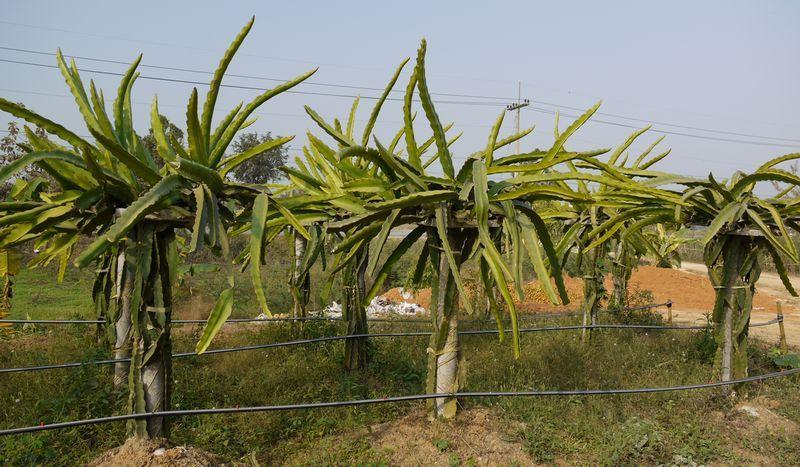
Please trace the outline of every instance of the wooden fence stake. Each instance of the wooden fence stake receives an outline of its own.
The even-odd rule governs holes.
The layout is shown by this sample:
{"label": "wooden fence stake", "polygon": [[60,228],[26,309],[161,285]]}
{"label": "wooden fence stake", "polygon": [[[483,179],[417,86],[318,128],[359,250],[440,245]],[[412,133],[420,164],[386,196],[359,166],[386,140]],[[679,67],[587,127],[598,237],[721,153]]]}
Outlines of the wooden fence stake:
{"label": "wooden fence stake", "polygon": [[783,320],[784,320],[781,301],[776,301],[777,313],[777,317],[779,326],[780,340],[779,348],[782,354],[788,353],[788,347],[786,339],[784,324]]}
{"label": "wooden fence stake", "polygon": [[666,303],[666,305],[668,313],[668,323],[671,325],[673,322],[672,306],[672,302],[669,298]]}

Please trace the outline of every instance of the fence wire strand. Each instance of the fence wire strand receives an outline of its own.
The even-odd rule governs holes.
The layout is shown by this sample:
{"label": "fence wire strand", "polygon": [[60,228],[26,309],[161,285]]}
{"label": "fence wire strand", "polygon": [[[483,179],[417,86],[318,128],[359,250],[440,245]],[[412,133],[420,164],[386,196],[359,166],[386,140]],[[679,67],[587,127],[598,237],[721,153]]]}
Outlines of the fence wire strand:
{"label": "fence wire strand", "polygon": [[130,420],[145,419],[155,417],[178,417],[208,415],[303,410],[355,406],[425,400],[446,397],[469,398],[496,397],[536,397],[559,396],[585,396],[631,394],[654,393],[722,387],[788,376],[800,373],[800,368],[718,382],[650,388],[566,390],[538,391],[488,391],[445,393],[425,394],[356,400],[264,406],[234,407],[202,409],[176,410],[119,415],[33,426],[0,430],[0,436],[14,435]]}
{"label": "fence wire strand", "polygon": [[[301,345],[350,339],[371,338],[416,337],[429,336],[433,333],[429,331],[420,331],[416,332],[398,332],[354,334],[327,336],[289,341],[258,344],[230,348],[214,349],[208,350],[200,354],[193,352],[174,353],[171,357],[176,358],[218,354]],[[593,329],[630,329],[653,330],[697,330],[708,329],[707,325],[680,326],[617,324],[596,324],[590,325],[555,326],[531,328],[520,328],[518,332],[523,333]],[[109,359],[80,362],[0,369],[0,374],[70,368],[93,365],[107,365],[122,362],[130,362],[129,358],[123,359]],[[471,330],[459,331],[458,335],[490,335],[499,333],[499,329],[486,329],[484,330]],[[782,318],[777,318],[770,321],[751,324],[751,327],[765,326],[775,324],[782,321]],[[512,329],[504,329],[504,332],[512,332]]]}

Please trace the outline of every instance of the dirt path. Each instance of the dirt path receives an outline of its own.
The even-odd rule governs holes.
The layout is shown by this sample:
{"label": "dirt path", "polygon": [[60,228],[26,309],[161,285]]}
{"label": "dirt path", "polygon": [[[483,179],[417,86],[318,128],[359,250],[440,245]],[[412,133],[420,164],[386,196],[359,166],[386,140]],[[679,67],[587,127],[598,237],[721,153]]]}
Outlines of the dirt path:
{"label": "dirt path", "polygon": [[[762,272],[757,283],[757,291],[764,292],[779,298],[784,301],[793,308],[800,306],[800,298],[792,297],[785,288],[778,274],[770,272]],[[691,263],[683,262],[681,269],[685,271],[706,276],[707,274],[707,269],[705,265],[700,263]],[[800,287],[800,277],[789,277],[795,288]]]}
{"label": "dirt path", "polygon": [[[783,301],[784,325],[788,344],[793,346],[800,347],[800,299],[791,296],[786,290],[777,274],[769,272],[762,272],[757,285],[757,295],[762,294]],[[673,310],[673,316],[676,322],[692,323],[705,322],[705,315],[710,309],[697,309],[693,307],[681,306],[680,300],[676,300],[676,304]],[[751,316],[751,323],[758,323],[773,320],[776,316],[776,305],[770,306],[754,306]],[[779,329],[777,325],[751,328],[751,334],[770,342],[778,342],[779,336]],[[697,263],[690,263],[684,262],[681,269],[692,274],[707,277],[707,269],[705,265]],[[800,284],[800,278],[796,277],[789,278],[796,287]]]}

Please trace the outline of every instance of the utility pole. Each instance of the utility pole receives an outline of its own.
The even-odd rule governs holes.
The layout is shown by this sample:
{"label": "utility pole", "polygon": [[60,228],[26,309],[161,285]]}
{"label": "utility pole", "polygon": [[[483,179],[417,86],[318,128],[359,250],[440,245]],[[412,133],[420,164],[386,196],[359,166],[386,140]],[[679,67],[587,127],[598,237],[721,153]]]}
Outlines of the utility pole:
{"label": "utility pole", "polygon": [[[529,99],[521,99],[521,82],[518,82],[518,95],[516,103],[507,105],[507,111],[516,111],[515,122],[516,133],[518,134],[520,131],[520,109],[529,105],[530,103]],[[515,146],[516,154],[520,154],[520,141],[516,140]]]}

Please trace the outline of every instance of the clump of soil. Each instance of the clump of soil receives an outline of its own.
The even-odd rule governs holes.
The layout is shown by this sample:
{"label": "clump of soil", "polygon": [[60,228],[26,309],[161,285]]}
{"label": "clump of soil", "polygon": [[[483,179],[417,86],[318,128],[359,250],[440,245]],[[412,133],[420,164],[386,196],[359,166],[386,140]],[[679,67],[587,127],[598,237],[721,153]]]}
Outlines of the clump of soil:
{"label": "clump of soil", "polygon": [[750,401],[745,401],[740,403],[732,410],[727,414],[726,419],[737,429],[751,432],[760,430],[768,432],[771,434],[784,434],[794,436],[800,435],[800,427],[795,423],[772,410],[778,407],[779,403],[762,397],[758,397]]}
{"label": "clump of soil", "polygon": [[760,396],[753,399],[740,402],[734,407],[722,412],[714,412],[713,416],[718,425],[727,431],[726,437],[731,441],[730,445],[735,454],[745,460],[748,465],[779,465],[769,452],[756,452],[746,441],[766,434],[772,437],[780,438],[795,439],[800,435],[800,426],[794,422],[777,413],[773,410],[779,407],[781,403]]}
{"label": "clump of soil", "polygon": [[121,446],[106,452],[88,464],[92,467],[138,467],[171,466],[191,467],[222,466],[226,465],[216,456],[197,448],[180,446],[169,446],[165,441],[145,440],[137,438],[130,438]]}
{"label": "clump of soil", "polygon": [[370,427],[369,441],[373,450],[383,452],[389,456],[391,465],[415,465],[448,466],[456,462],[474,462],[474,465],[532,465],[532,460],[525,452],[522,446],[508,430],[515,425],[501,420],[492,410],[485,408],[473,408],[461,412],[454,421],[430,421],[424,412],[419,411],[393,421]]}

